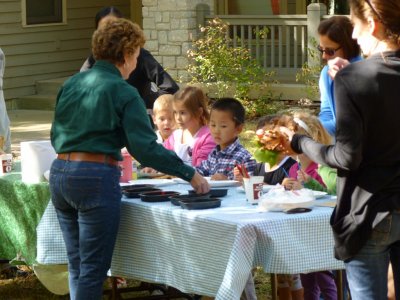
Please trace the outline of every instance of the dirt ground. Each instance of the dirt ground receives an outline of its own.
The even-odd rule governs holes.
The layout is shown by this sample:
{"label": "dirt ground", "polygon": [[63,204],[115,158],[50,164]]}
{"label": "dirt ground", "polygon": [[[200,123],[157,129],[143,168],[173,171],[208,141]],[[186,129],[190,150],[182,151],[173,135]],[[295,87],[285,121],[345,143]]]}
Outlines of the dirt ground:
{"label": "dirt ground", "polygon": [[54,115],[53,111],[25,110],[12,110],[8,112],[11,124],[11,130],[12,152],[18,157],[20,154],[20,142],[24,141],[41,140],[49,140],[51,124]]}

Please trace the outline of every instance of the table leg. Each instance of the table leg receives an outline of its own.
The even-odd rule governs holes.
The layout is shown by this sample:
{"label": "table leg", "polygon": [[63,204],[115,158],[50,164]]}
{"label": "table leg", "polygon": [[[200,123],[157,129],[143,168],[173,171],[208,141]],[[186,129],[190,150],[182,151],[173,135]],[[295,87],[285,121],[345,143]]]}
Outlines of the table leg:
{"label": "table leg", "polygon": [[338,300],[342,300],[344,299],[343,290],[343,271],[341,270],[337,270],[335,278],[335,280],[337,288],[337,292]]}
{"label": "table leg", "polygon": [[272,300],[276,300],[278,299],[277,290],[277,275],[275,274],[271,274],[270,278],[271,284],[271,290],[272,296]]}

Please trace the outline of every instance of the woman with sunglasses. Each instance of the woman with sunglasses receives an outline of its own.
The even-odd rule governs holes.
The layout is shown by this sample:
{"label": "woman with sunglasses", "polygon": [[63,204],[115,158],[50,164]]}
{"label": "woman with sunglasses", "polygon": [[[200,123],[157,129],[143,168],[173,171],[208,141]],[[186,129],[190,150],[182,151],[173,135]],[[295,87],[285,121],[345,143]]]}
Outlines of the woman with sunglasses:
{"label": "woman with sunglasses", "polygon": [[352,36],[356,39],[367,59],[353,63],[340,70],[335,77],[335,89],[337,128],[334,145],[322,145],[303,135],[294,134],[288,129],[281,129],[288,137],[287,150],[305,154],[314,161],[337,169],[337,205],[331,218],[335,244],[335,257],[344,261],[352,299],[357,300],[372,300],[387,299],[387,277],[389,261],[392,263],[395,287],[396,299],[400,299],[400,120],[399,115],[400,105],[399,98],[400,76],[400,0],[349,0],[351,17],[354,28]]}
{"label": "woman with sunglasses", "polygon": [[[360,52],[360,48],[356,41],[351,38],[353,27],[349,18],[345,16],[333,16],[328,19],[323,20],[318,27],[318,32],[320,40],[317,49],[321,52],[323,60],[327,61],[337,57],[343,58],[350,62],[361,60]],[[326,65],[322,70],[320,75],[319,86],[321,98],[320,97],[321,102],[319,118],[326,130],[334,137],[336,126],[336,121],[335,104],[333,86],[333,79],[328,72],[330,66]]]}

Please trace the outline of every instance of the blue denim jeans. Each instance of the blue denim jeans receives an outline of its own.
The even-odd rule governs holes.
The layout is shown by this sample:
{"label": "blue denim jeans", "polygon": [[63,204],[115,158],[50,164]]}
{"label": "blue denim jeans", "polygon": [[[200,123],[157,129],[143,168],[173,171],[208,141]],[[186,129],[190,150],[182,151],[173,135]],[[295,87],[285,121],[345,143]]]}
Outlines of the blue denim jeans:
{"label": "blue denim jeans", "polygon": [[392,263],[393,270],[395,281],[395,288],[397,295],[396,299],[400,299],[400,244],[400,212],[393,212],[378,224],[374,229],[371,236],[365,245],[354,258],[345,262],[348,281],[352,300],[387,300],[387,282],[389,259]]}
{"label": "blue denim jeans", "polygon": [[66,247],[68,259],[70,298],[74,300],[96,300],[102,298],[102,287],[111,263],[112,254],[114,247],[120,219],[121,194],[119,182],[120,173],[119,168],[100,163],[67,161],[56,159],[52,165],[50,175],[50,186],[52,201],[55,207]]}

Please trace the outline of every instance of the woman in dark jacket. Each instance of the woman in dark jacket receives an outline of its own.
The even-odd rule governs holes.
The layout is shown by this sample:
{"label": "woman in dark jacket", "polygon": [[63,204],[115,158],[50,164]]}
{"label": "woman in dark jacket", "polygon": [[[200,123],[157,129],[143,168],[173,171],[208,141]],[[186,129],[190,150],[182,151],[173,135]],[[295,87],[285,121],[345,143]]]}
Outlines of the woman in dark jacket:
{"label": "woman in dark jacket", "polygon": [[[351,294],[353,300],[374,300],[387,298],[387,277],[389,260],[392,263],[397,297],[400,293],[400,123],[399,113],[400,107],[399,97],[400,75],[400,0],[350,0],[351,19],[354,25],[353,36],[357,41],[367,59],[353,63],[340,70],[336,75],[334,82],[336,105],[336,127],[335,144],[327,146],[319,144],[306,136],[298,135],[283,129],[291,141],[287,147],[297,153],[304,153],[314,161],[337,169],[337,205],[332,215],[331,220],[335,241],[335,254],[338,259],[344,260]],[[340,59],[336,59],[331,66],[342,66]]]}

